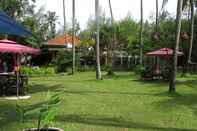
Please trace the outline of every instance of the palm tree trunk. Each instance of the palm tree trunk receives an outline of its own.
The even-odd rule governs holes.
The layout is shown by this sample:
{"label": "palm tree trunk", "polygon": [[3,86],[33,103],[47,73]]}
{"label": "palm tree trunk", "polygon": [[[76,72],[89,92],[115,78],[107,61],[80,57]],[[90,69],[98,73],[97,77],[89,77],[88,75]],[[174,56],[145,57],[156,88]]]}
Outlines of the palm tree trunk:
{"label": "palm tree trunk", "polygon": [[100,54],[99,39],[99,31],[100,31],[99,27],[100,29],[99,24],[99,0],[95,0],[95,14],[96,22],[95,20],[96,24],[96,76],[97,80],[101,80],[102,79],[100,65]]}
{"label": "palm tree trunk", "polygon": [[144,64],[143,63],[143,0],[141,0],[141,16],[140,29],[140,65]]}
{"label": "palm tree trunk", "polygon": [[159,8],[158,10],[159,6],[158,8],[159,4],[158,6],[158,0],[156,0],[156,34],[158,31],[159,20],[158,16],[159,18]]}
{"label": "palm tree trunk", "polygon": [[65,41],[65,46],[67,43],[67,38],[66,25],[66,18],[65,5],[65,0],[63,0],[63,11],[64,23],[64,27]]}
{"label": "palm tree trunk", "polygon": [[192,63],[191,62],[191,58],[193,46],[194,32],[194,14],[195,16],[194,9],[195,9],[194,0],[189,1],[192,3],[190,3],[191,5],[191,13],[190,28],[190,44],[189,51],[188,60],[188,64]]}
{"label": "palm tree trunk", "polygon": [[72,12],[73,14],[72,21],[72,52],[73,56],[72,65],[72,74],[76,73],[75,72],[75,0],[73,0],[73,5],[72,10],[73,8]]}
{"label": "palm tree trunk", "polygon": [[109,2],[109,7],[111,16],[111,20],[112,34],[112,42],[110,48],[111,46],[109,56],[110,57],[109,64],[111,69],[110,69],[108,73],[112,73],[113,59],[113,52],[115,45],[116,38],[114,22],[113,10],[112,9],[111,0],[107,1]]}
{"label": "palm tree trunk", "polygon": [[176,81],[177,65],[177,61],[178,57],[177,53],[179,49],[180,35],[181,26],[182,10],[183,0],[178,0],[177,7],[176,25],[176,43],[174,47],[173,58],[171,73],[171,77],[169,85],[169,92],[175,92],[176,90]]}

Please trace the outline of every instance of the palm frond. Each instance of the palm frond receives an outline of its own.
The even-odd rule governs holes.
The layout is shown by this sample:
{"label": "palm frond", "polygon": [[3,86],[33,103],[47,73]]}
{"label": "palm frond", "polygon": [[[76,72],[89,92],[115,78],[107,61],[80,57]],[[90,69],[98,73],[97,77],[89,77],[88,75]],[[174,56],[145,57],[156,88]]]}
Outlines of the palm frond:
{"label": "palm frond", "polygon": [[168,0],[163,0],[162,7],[162,9],[165,7],[168,2]]}

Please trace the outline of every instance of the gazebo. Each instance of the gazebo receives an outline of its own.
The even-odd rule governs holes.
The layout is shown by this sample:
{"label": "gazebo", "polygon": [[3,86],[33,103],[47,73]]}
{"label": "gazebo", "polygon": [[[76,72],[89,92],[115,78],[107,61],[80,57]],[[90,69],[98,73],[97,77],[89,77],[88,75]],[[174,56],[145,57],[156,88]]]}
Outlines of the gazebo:
{"label": "gazebo", "polygon": [[[147,56],[151,56],[162,57],[171,57],[173,54],[173,49],[167,48],[162,48],[160,49],[146,53]],[[182,56],[183,54],[184,53],[179,51],[177,52],[178,56]]]}
{"label": "gazebo", "polygon": [[[6,40],[0,40],[0,53],[6,53],[13,54],[13,58],[14,62],[13,67],[13,71],[11,72],[1,72],[0,75],[1,80],[0,84],[1,88],[0,87],[1,95],[8,94],[8,92],[14,92],[18,95],[17,96],[20,94],[24,94],[25,83],[26,85],[27,83],[27,76],[20,74],[20,61],[19,57],[22,55],[36,55],[40,54],[40,50],[39,49],[35,49],[30,47],[19,44],[16,43],[16,42],[8,40],[4,39]],[[1,62],[0,64],[2,64]]]}
{"label": "gazebo", "polygon": [[[14,35],[24,37],[30,36],[33,34],[25,28],[15,20],[2,11],[0,9],[0,32],[1,34],[10,35]],[[0,52],[3,53],[11,53],[15,54],[15,64],[17,65],[17,69],[19,64],[18,55],[25,54],[38,54],[40,51],[36,49],[18,44],[15,42],[7,40],[1,40],[0,43]],[[2,91],[9,88],[5,88],[9,86],[12,87],[14,86],[17,93],[17,97],[19,94],[20,80],[19,76],[19,72],[17,71],[16,74],[3,73],[1,74],[1,78],[0,85],[1,83],[0,90],[0,94],[1,94],[4,92]],[[11,80],[6,78],[10,78],[11,76]],[[13,83],[9,85],[8,83]],[[3,83],[5,84],[2,84]]]}
{"label": "gazebo", "polygon": [[[145,55],[150,57],[154,57],[154,62],[152,62],[152,64],[150,68],[145,70],[146,71],[142,73],[142,78],[145,79],[164,79],[168,80],[170,71],[169,67],[171,64],[170,62],[173,55],[173,49],[167,48],[162,48],[160,49],[149,52],[148,51]],[[184,53],[179,51],[177,52],[178,56],[180,56],[184,55]],[[162,64],[161,64],[160,59],[164,60],[166,62]],[[165,68],[161,68],[161,66],[163,67]]]}

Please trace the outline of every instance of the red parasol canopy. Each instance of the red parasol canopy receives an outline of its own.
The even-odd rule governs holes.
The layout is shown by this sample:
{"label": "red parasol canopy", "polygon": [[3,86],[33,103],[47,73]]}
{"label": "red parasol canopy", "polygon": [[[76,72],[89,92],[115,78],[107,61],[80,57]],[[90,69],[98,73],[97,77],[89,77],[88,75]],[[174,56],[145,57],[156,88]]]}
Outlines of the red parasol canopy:
{"label": "red parasol canopy", "polygon": [[[169,48],[161,48],[161,49],[146,53],[147,56],[172,56],[173,54],[173,50]],[[179,52],[177,52],[179,56],[183,55],[183,52],[177,51]]]}
{"label": "red parasol canopy", "polygon": [[24,54],[31,54],[36,55],[40,54],[40,50],[39,49],[35,49],[30,47],[19,44],[16,43],[16,42],[8,40],[0,40],[0,52],[3,53],[9,53]]}

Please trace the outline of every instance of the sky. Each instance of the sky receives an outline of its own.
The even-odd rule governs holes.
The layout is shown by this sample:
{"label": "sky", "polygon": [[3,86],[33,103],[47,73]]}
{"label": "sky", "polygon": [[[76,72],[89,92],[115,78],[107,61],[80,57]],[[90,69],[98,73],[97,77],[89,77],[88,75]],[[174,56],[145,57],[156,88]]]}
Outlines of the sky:
{"label": "sky", "polygon": [[[133,19],[138,20],[140,19],[140,0],[111,0],[112,8],[113,8],[114,18],[116,20],[120,20],[127,16],[128,12],[130,13]],[[86,26],[86,23],[91,14],[93,17],[94,13],[95,9],[94,10],[95,5],[94,0],[76,0],[76,17],[78,22],[80,23],[80,26],[83,30]],[[47,11],[55,11],[58,17],[57,27],[61,27],[63,24],[63,0],[37,0],[36,5],[37,5],[36,9],[37,11],[40,7],[44,7],[46,12]],[[153,15],[155,11],[155,0],[144,0],[144,15],[145,19],[149,19],[151,15]],[[72,17],[72,0],[65,0],[66,12],[66,19],[68,23],[71,23]],[[166,6],[166,10],[167,10],[173,15],[175,15],[176,9],[177,0],[169,0],[168,4]],[[110,16],[110,12],[108,2],[108,0],[100,0],[100,5],[105,12],[105,16]],[[162,1],[163,0],[159,0],[159,7],[161,10]]]}

